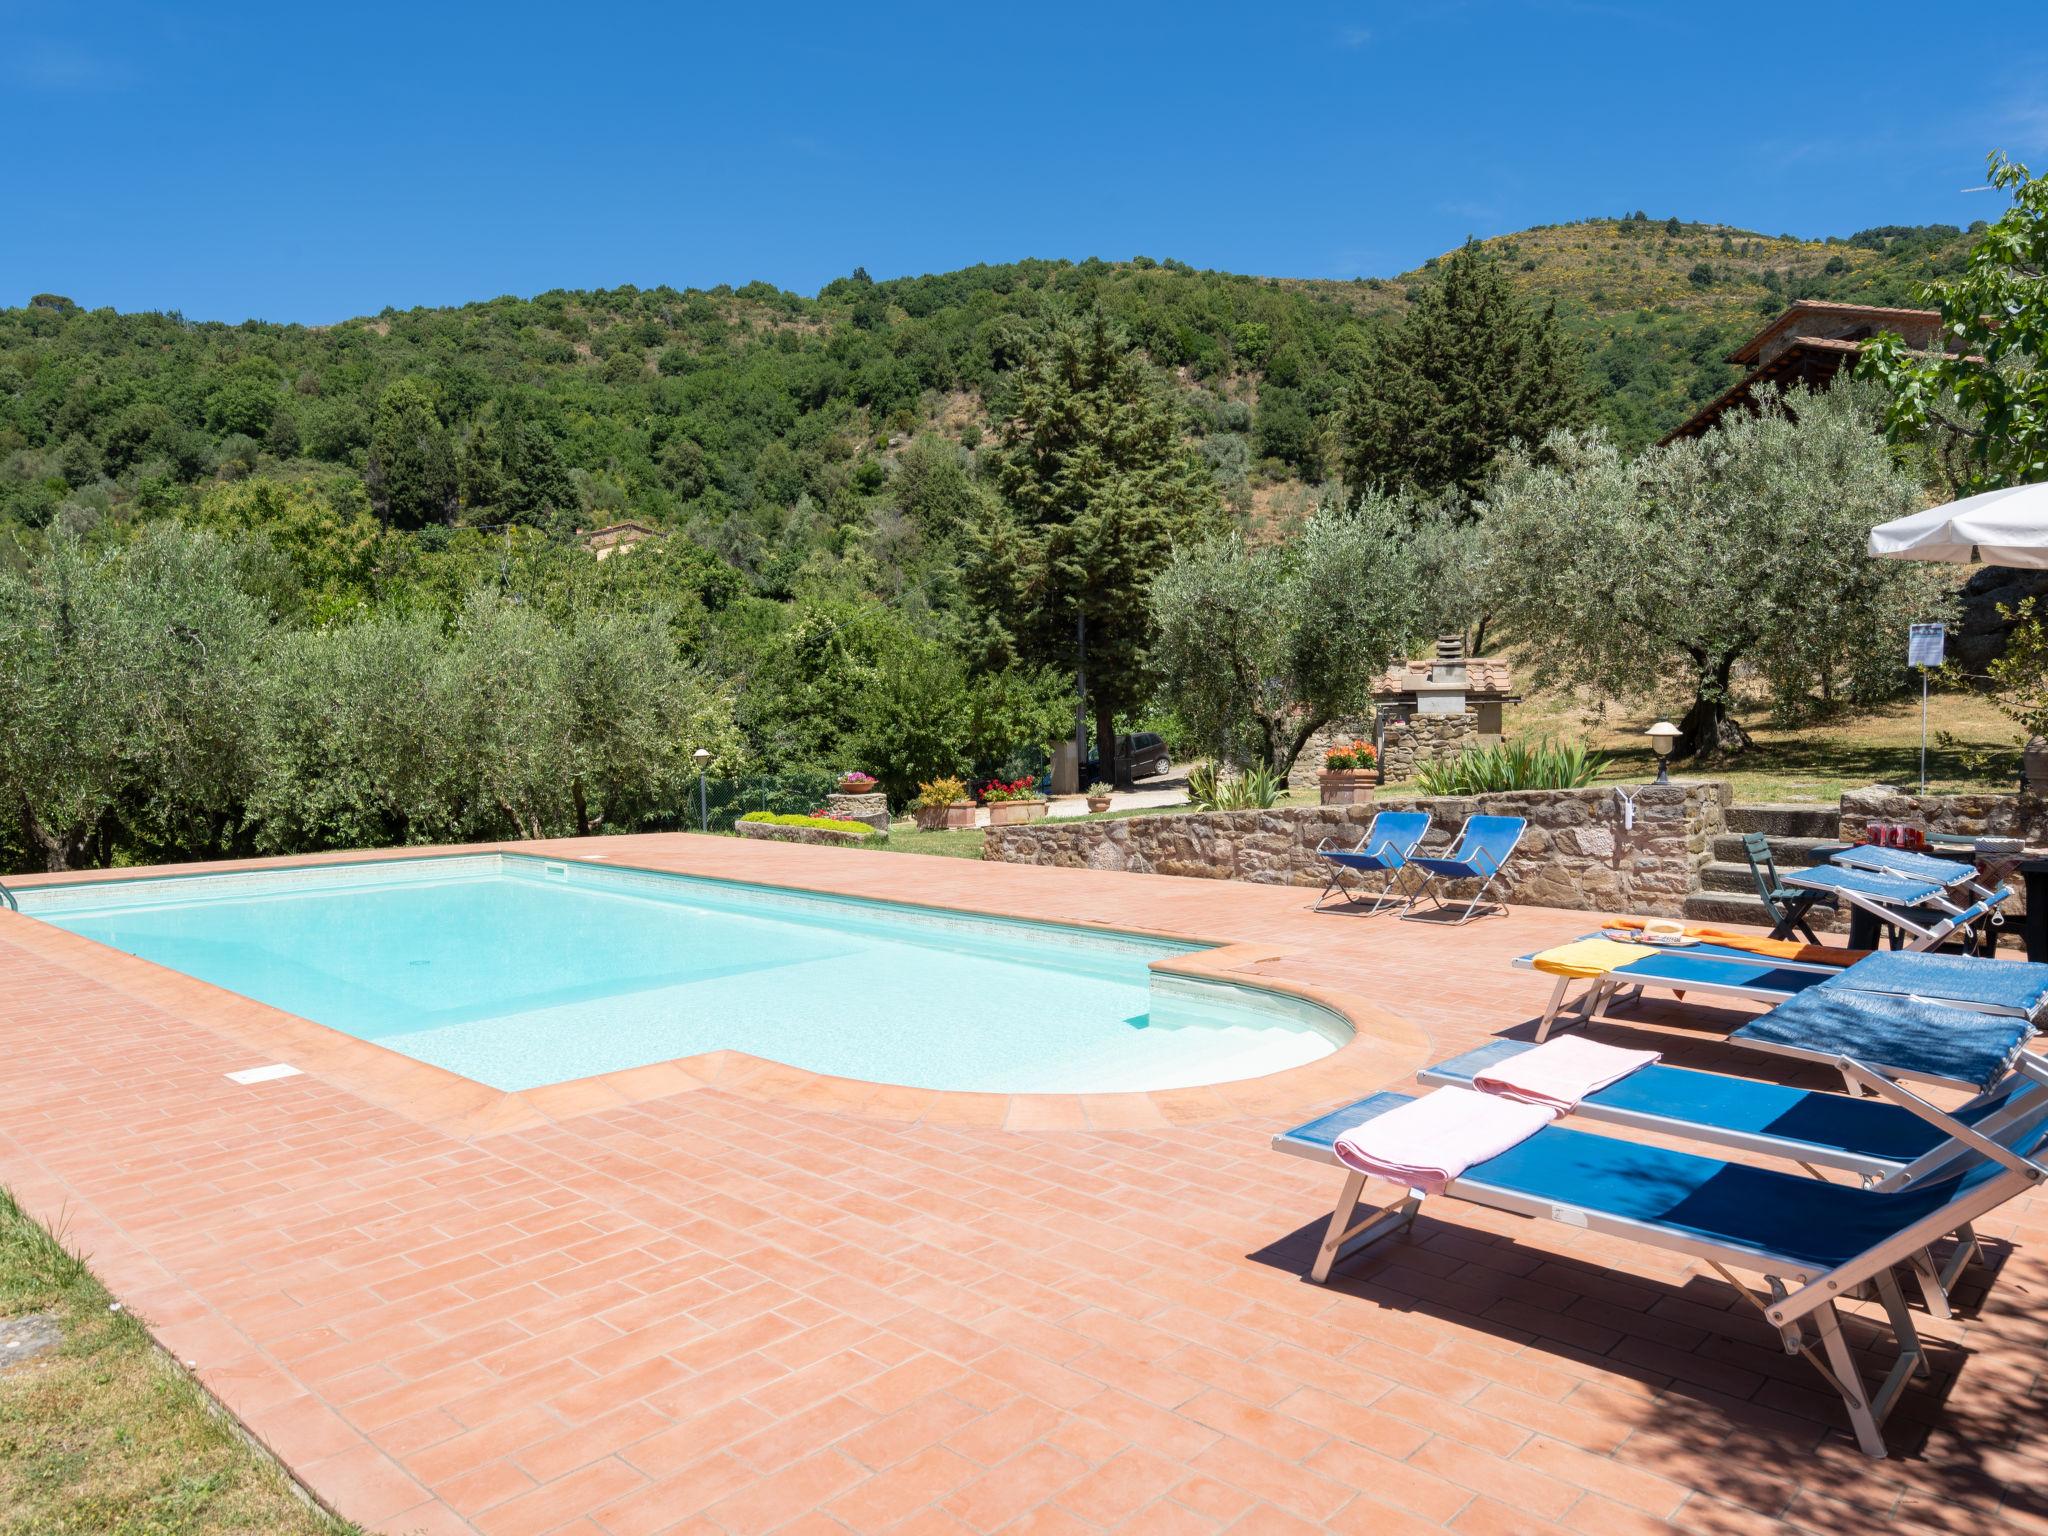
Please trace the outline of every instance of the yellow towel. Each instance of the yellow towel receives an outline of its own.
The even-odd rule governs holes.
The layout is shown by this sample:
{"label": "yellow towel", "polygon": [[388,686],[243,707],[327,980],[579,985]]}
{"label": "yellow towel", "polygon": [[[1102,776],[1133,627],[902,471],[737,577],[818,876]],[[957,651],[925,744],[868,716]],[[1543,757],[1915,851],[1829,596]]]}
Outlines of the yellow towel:
{"label": "yellow towel", "polygon": [[1588,979],[1600,977],[1632,961],[1647,957],[1657,952],[1653,947],[1593,937],[1579,940],[1535,954],[1532,963],[1537,970],[1562,977]]}

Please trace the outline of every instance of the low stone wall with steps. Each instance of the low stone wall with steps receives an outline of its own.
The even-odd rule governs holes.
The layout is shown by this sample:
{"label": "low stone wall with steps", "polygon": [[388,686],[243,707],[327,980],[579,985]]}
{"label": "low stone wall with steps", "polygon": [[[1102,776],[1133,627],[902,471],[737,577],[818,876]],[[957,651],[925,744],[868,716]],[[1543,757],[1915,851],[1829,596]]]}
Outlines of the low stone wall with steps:
{"label": "low stone wall with steps", "polygon": [[1811,802],[1736,802],[1729,806],[1726,819],[1729,833],[1759,832],[1773,838],[1831,839],[1838,836],[1841,808],[1838,804]]}
{"label": "low stone wall with steps", "polygon": [[1353,847],[1379,809],[1424,809],[1435,817],[1429,846],[1441,851],[1471,814],[1523,815],[1530,824],[1503,881],[1511,901],[1591,911],[1677,916],[1693,889],[1732,796],[1725,781],[1677,781],[1665,786],[1625,786],[1635,799],[1633,826],[1624,826],[1624,807],[1613,786],[1458,797],[1381,794],[1371,804],[1149,816],[1097,822],[1045,822],[989,830],[982,857],[991,861],[1115,870],[1320,887],[1327,870],[1314,851],[1323,840]]}

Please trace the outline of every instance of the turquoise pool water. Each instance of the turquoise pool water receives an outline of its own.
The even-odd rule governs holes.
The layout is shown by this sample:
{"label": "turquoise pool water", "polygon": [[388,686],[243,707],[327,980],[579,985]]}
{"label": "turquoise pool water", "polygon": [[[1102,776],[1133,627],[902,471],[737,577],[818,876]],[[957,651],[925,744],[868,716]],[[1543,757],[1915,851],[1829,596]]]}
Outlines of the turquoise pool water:
{"label": "turquoise pool water", "polygon": [[520,856],[481,855],[99,883],[19,891],[24,912],[102,943],[501,1089],[521,1089],[727,1048],[823,1073],[926,1088],[1011,1092],[1094,1092],[1190,1086],[1260,1075],[1322,1057],[1349,1037],[1349,1027],[1325,1010],[1275,993],[1153,973],[1147,966],[1200,946]]}

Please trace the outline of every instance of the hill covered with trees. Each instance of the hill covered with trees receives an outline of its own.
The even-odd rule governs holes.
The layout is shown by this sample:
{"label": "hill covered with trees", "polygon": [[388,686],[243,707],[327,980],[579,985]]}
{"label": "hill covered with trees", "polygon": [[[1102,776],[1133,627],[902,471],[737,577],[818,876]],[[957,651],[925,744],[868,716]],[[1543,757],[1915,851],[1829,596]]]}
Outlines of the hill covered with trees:
{"label": "hill covered with trees", "polygon": [[[807,299],[760,283],[701,291],[626,288],[382,313],[323,328],[86,310],[53,293],[0,313],[0,794],[0,863],[35,866],[673,824],[701,743],[722,776],[869,768],[899,797],[932,773],[1010,771],[1072,725],[1074,664],[1086,645],[1088,706],[1097,738],[1160,715],[1146,591],[1171,554],[1234,531],[1255,547],[1303,525],[1347,467],[1392,491],[1467,494],[1498,449],[1558,425],[1601,424],[1624,450],[1649,441],[1727,383],[1726,347],[1793,296],[1899,301],[1961,262],[1967,239],[1954,229],[1884,230],[1823,244],[1637,216],[1538,229],[1472,246],[1399,279],[1338,282],[1234,276],[1153,260],[1019,263],[875,283],[859,270]],[[1445,373],[1408,353],[1464,342],[1450,368],[1474,411],[1418,457],[1364,439],[1422,437]],[[600,562],[575,533],[631,517],[666,537]],[[1471,383],[1498,353],[1512,379],[1498,401]],[[1466,558],[1453,509],[1439,563]]]}

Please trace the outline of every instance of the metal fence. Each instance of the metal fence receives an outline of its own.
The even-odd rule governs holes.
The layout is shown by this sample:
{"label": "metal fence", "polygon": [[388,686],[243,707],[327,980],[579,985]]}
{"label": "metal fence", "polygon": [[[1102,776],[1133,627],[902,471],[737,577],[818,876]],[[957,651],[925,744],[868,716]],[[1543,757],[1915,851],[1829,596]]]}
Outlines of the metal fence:
{"label": "metal fence", "polygon": [[[839,774],[825,770],[796,770],[783,773],[726,778],[707,778],[704,782],[704,822],[711,831],[730,832],[740,816],[753,810],[788,814],[805,814],[823,807],[827,796],[838,788]],[[699,827],[699,805],[694,789],[677,825],[690,829]]]}

